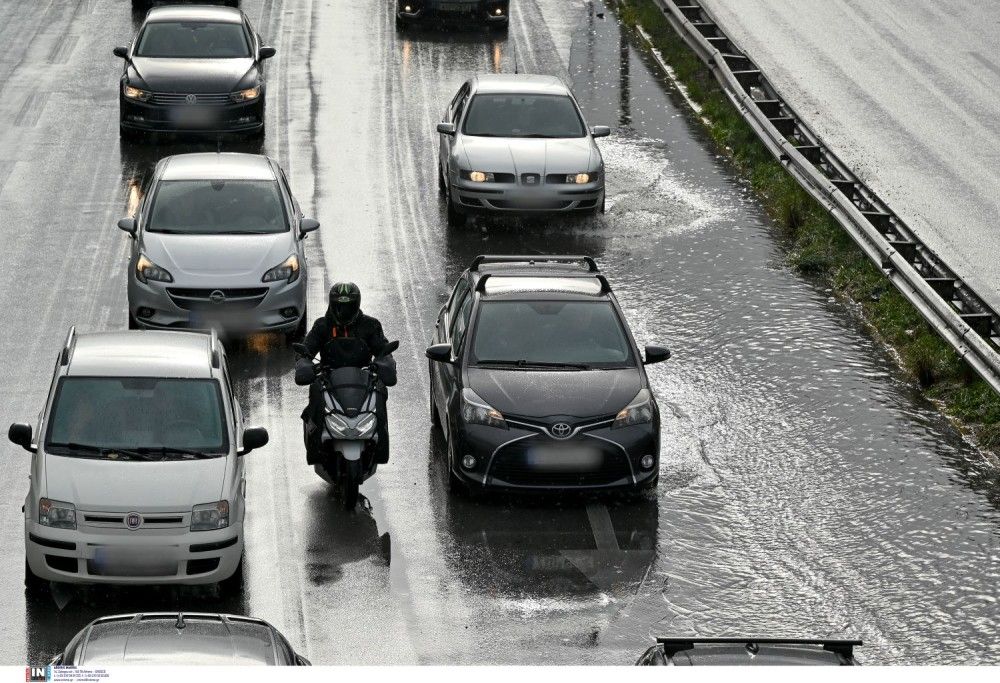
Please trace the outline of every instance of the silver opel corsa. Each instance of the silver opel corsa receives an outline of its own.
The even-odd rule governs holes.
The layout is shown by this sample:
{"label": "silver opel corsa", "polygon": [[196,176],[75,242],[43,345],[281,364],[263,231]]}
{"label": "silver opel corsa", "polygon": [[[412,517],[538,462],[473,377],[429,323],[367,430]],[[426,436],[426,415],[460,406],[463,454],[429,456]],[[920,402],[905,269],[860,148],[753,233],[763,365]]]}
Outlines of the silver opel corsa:
{"label": "silver opel corsa", "polygon": [[306,323],[306,264],[302,240],[320,225],[316,220],[303,218],[281,168],[267,156],[230,153],[201,153],[171,156],[160,161],[134,217],[122,219],[118,225],[132,237],[128,282],[129,328],[214,329],[238,334],[264,330],[285,333],[293,338],[304,334]]}
{"label": "silver opel corsa", "polygon": [[463,84],[449,105],[437,129],[440,134],[439,183],[441,193],[448,201],[448,224],[454,226],[464,225],[468,213],[487,212],[535,213],[542,212],[603,212],[605,201],[604,165],[601,153],[594,140],[611,134],[607,126],[587,127],[578,104],[567,86],[558,78],[550,76],[507,74],[477,75]]}

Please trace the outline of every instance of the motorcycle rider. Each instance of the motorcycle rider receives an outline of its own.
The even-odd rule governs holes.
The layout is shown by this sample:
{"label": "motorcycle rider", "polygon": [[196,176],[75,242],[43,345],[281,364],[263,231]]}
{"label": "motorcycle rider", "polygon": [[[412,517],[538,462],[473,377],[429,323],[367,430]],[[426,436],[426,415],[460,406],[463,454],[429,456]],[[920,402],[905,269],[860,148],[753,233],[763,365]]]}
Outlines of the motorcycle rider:
{"label": "motorcycle rider", "polygon": [[377,367],[380,386],[377,391],[378,442],[374,462],[381,464],[387,463],[389,458],[389,439],[386,400],[387,394],[386,387],[395,385],[397,380],[395,361],[391,354],[380,358],[376,356],[388,343],[379,320],[361,312],[361,291],[355,283],[337,283],[330,288],[328,308],[325,315],[317,319],[302,342],[309,352],[309,358],[300,357],[296,364],[296,384],[310,384],[309,404],[301,415],[305,425],[307,461],[310,465],[319,462],[318,455],[325,415],[325,407],[322,387],[315,378],[311,359],[320,352],[323,364],[329,368],[350,367],[366,368],[374,361]]}

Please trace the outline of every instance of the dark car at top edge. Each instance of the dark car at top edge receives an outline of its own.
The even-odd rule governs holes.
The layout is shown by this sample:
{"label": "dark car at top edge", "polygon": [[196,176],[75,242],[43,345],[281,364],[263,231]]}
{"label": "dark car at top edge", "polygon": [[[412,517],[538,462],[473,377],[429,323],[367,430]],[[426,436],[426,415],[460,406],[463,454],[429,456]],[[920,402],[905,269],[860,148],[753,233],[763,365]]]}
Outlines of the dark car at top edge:
{"label": "dark car at top edge", "polygon": [[265,45],[242,11],[230,7],[204,5],[194,6],[155,6],[149,10],[131,45],[114,48],[114,54],[125,61],[119,88],[121,136],[129,139],[152,133],[201,134],[238,134],[261,138],[265,131],[265,99],[266,91],[264,62],[275,54],[274,48]]}
{"label": "dark car at top edge", "polygon": [[403,31],[407,26],[434,20],[453,20],[488,26],[491,30],[506,31],[509,25],[510,0],[389,0],[396,5],[396,28]]}
{"label": "dark car at top edge", "polygon": [[660,415],[643,366],[668,359],[671,353],[660,346],[647,346],[641,355],[611,288],[592,258],[575,256],[479,256],[459,278],[447,303],[441,308],[431,346],[427,350],[430,369],[430,410],[432,422],[442,428],[446,441],[450,481],[454,487],[471,493],[487,490],[640,490],[656,486],[659,471]]}

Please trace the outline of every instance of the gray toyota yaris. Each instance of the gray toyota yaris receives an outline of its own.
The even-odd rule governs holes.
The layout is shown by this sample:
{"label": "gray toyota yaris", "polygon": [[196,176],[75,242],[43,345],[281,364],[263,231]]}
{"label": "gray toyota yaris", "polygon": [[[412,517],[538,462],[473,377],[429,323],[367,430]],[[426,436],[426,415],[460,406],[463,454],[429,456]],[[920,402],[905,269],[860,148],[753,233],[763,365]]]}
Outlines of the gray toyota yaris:
{"label": "gray toyota yaris", "polygon": [[594,139],[611,134],[607,126],[587,127],[579,107],[568,87],[555,76],[505,74],[477,75],[464,83],[450,103],[437,129],[440,134],[439,182],[441,193],[448,201],[448,224],[454,226],[463,224],[468,213],[514,213],[603,212],[605,199],[604,162]]}
{"label": "gray toyota yaris", "polygon": [[238,334],[264,330],[301,336],[306,326],[306,264],[302,240],[320,225],[316,220],[303,218],[281,168],[267,156],[229,153],[172,155],[159,162],[149,186],[134,216],[120,220],[118,226],[132,237],[128,282],[129,328],[211,328]]}

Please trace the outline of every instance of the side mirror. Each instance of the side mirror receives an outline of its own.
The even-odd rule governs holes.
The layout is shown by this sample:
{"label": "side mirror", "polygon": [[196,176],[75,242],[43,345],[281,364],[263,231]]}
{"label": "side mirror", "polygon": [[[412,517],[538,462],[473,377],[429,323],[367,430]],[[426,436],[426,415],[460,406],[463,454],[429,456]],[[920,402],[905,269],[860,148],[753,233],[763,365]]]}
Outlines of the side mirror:
{"label": "side mirror", "polygon": [[259,49],[259,60],[265,60],[274,57],[276,53],[276,48],[268,46],[264,46]]}
{"label": "side mirror", "polygon": [[448,123],[442,122],[437,124],[437,132],[441,134],[452,136],[456,134],[456,125],[453,123]]}
{"label": "side mirror", "polygon": [[118,57],[124,59],[128,59],[128,47],[118,46],[113,49],[113,54]]}
{"label": "side mirror", "polygon": [[388,343],[381,349],[377,355],[379,357],[385,357],[390,355],[396,351],[399,348],[400,342],[397,340]]}
{"label": "side mirror", "polygon": [[118,221],[118,228],[128,233],[134,237],[137,231],[137,227],[136,222],[134,218],[123,218]]}
{"label": "side mirror", "polygon": [[32,429],[31,425],[22,423],[14,423],[9,428],[8,433],[8,437],[11,442],[22,447],[30,452],[34,453],[35,449],[32,446]]}
{"label": "side mirror", "polygon": [[244,430],[242,439],[243,443],[241,454],[246,454],[267,444],[269,440],[269,436],[267,430],[261,427],[252,427]]}
{"label": "side mirror", "polygon": [[452,362],[452,349],[450,344],[445,343],[443,344],[436,344],[429,347],[425,353],[426,357],[435,362],[450,363]]}
{"label": "side mirror", "polygon": [[645,359],[643,363],[645,365],[650,365],[668,360],[671,356],[671,352],[667,349],[661,346],[647,345],[645,348]]}
{"label": "side mirror", "polygon": [[594,126],[590,129],[592,137],[597,138],[605,137],[610,136],[611,130],[609,126],[597,125],[599,126]]}
{"label": "side mirror", "polygon": [[307,218],[300,219],[299,229],[300,237],[304,237],[308,233],[316,230],[320,227],[320,223],[316,220]]}

